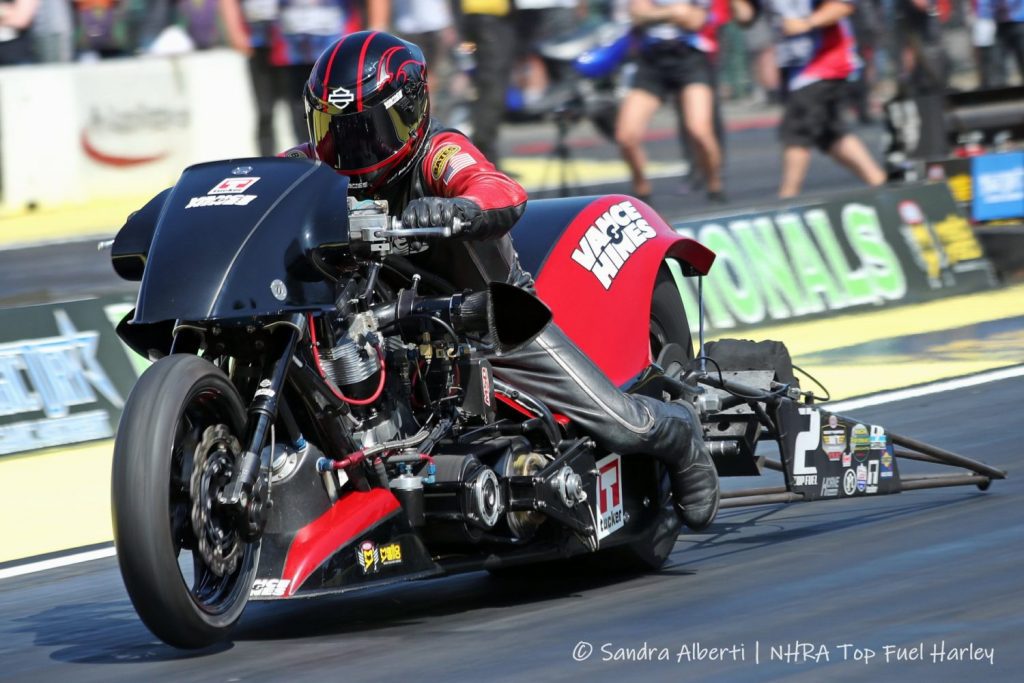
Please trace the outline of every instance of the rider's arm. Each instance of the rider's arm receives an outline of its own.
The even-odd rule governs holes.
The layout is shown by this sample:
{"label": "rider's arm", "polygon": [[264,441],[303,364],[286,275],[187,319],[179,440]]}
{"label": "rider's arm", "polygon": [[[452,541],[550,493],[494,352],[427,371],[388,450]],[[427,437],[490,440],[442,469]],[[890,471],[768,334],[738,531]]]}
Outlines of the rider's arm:
{"label": "rider's arm", "polygon": [[421,168],[427,195],[463,200],[474,205],[478,211],[467,205],[463,215],[469,218],[469,224],[463,226],[460,235],[469,239],[492,239],[500,237],[509,232],[524,210],[527,197],[525,189],[517,182],[497,169],[464,135],[453,131],[444,131],[432,137]]}

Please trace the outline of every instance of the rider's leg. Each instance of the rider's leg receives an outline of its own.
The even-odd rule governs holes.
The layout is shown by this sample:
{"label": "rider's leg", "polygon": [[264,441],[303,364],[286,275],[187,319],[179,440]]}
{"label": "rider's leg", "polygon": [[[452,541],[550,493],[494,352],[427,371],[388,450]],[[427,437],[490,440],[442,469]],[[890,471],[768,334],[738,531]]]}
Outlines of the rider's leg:
{"label": "rider's leg", "polygon": [[702,529],[712,521],[717,511],[719,496],[718,476],[703,439],[700,423],[695,411],[677,403],[667,403],[643,396],[625,394],[616,387],[593,362],[580,351],[557,326],[551,323],[535,341],[516,353],[490,358],[497,375],[514,386],[542,400],[555,412],[563,414],[575,423],[578,428],[592,437],[601,448],[623,455],[647,454],[663,462],[669,471],[675,503],[685,524],[693,529]]}

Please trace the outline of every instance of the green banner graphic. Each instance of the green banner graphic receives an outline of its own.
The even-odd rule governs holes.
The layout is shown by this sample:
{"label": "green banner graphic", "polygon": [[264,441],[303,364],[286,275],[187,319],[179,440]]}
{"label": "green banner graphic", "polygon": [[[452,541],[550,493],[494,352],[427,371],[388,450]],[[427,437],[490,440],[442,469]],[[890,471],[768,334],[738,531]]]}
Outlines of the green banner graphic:
{"label": "green banner graphic", "polygon": [[[922,301],[989,288],[995,284],[992,268],[945,184],[922,184],[853,193],[806,204],[780,203],[760,211],[677,223],[676,230],[696,239],[718,254],[714,265],[704,284],[706,328],[719,331],[812,317],[822,317],[860,309]],[[697,279],[676,277],[687,311],[697,311]],[[690,315],[690,326],[697,327],[697,315]]]}

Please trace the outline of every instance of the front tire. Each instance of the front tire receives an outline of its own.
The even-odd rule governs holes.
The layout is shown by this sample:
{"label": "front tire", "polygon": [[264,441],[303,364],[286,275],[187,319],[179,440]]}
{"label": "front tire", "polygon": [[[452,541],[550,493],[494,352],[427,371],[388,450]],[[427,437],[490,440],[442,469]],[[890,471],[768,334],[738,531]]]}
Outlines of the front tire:
{"label": "front tire", "polygon": [[119,567],[131,601],[145,625],[164,642],[180,648],[202,648],[222,639],[242,615],[257,568],[258,544],[245,544],[238,536],[235,526],[215,503],[216,492],[225,484],[237,462],[246,421],[245,409],[236,389],[219,368],[193,355],[172,355],[157,362],[143,374],[127,401],[115,442],[112,483],[112,520]]}

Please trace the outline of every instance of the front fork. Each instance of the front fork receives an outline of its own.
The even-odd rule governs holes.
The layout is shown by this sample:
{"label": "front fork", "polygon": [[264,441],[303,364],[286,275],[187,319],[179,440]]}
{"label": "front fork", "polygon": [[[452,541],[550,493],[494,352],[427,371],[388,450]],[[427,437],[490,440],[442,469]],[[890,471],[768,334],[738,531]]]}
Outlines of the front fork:
{"label": "front fork", "polygon": [[[301,314],[295,314],[280,323],[288,327],[288,337],[279,355],[270,370],[269,377],[261,380],[250,405],[246,432],[249,436],[241,461],[232,478],[218,496],[218,503],[232,511],[238,521],[240,534],[248,543],[258,539],[267,520],[268,494],[268,478],[260,476],[262,470],[269,470],[270,462],[263,462],[261,456],[270,431],[278,416],[279,401],[297,345],[307,332],[306,317]],[[273,455],[268,450],[268,461]]]}

